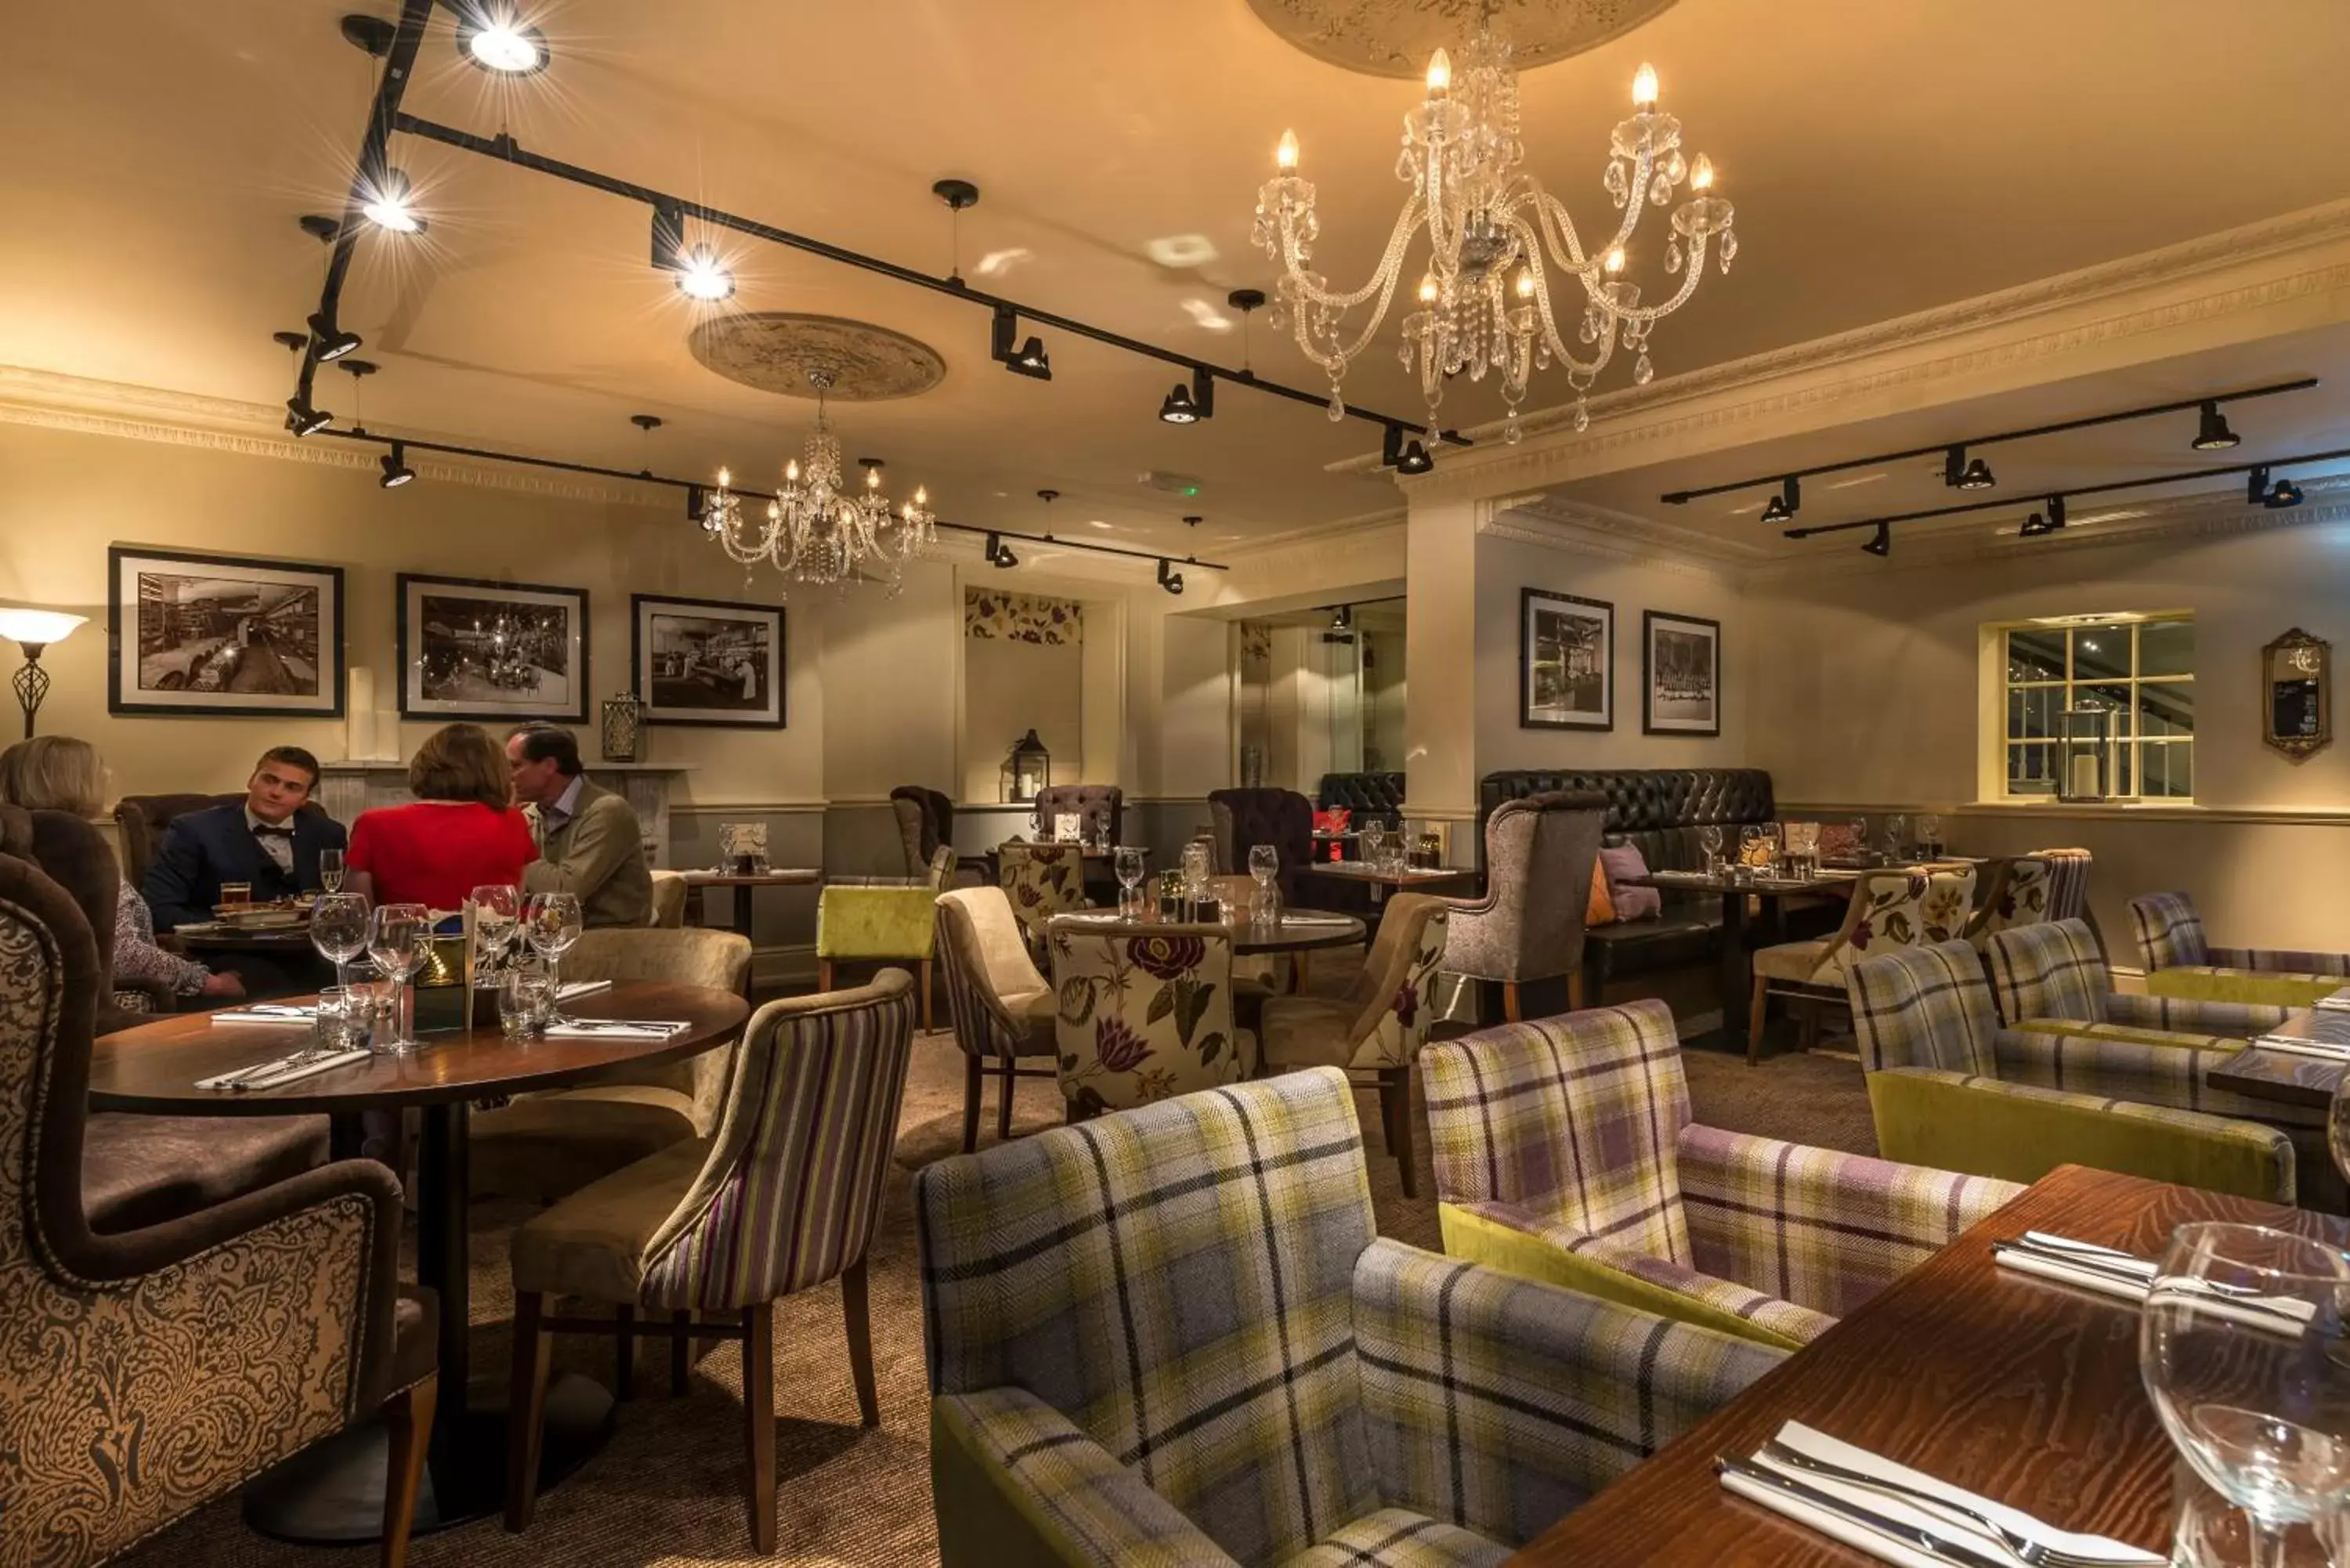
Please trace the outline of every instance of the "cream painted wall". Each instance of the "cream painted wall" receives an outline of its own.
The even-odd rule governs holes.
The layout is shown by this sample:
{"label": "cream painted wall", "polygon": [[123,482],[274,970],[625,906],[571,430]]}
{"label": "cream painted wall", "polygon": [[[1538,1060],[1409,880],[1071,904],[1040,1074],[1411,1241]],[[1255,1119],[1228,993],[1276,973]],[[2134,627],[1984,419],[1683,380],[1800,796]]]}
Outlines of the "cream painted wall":
{"label": "cream painted wall", "polygon": [[[906,566],[899,594],[892,600],[868,591],[823,603],[824,641],[821,677],[826,693],[822,793],[833,802],[871,802],[886,798],[890,789],[909,783],[955,794],[956,673],[962,633],[962,592],[951,563],[921,560]],[[994,781],[991,770],[985,799],[994,799]]]}
{"label": "cream painted wall", "polygon": [[1013,745],[1033,728],[1050,755],[1053,783],[1078,782],[1085,777],[1086,755],[1084,742],[1085,645],[1053,645],[967,638],[963,653],[966,751],[957,800],[992,803],[999,798],[1001,765]]}
{"label": "cream painted wall", "polygon": [[1394,771],[1403,756],[1408,693],[1405,633],[1393,631],[1366,632],[1357,635],[1363,670],[1365,768],[1376,771]]}

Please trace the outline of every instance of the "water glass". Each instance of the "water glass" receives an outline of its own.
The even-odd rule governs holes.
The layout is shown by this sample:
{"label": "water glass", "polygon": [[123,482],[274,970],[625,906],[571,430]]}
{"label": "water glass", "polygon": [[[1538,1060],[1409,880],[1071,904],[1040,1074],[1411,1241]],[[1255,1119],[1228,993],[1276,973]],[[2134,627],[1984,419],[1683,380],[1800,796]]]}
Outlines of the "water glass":
{"label": "water glass", "polygon": [[362,894],[330,892],[321,896],[313,906],[309,936],[315,950],[335,965],[338,986],[348,988],[349,981],[348,966],[367,950],[370,912],[368,899]]}
{"label": "water glass", "polygon": [[552,985],[546,976],[520,970],[505,972],[497,989],[500,1030],[508,1041],[544,1036],[554,1013]]}
{"label": "water glass", "polygon": [[407,1054],[420,1046],[411,1031],[412,989],[409,981],[424,963],[431,937],[431,911],[422,903],[390,903],[378,906],[370,916],[367,948],[391,988],[392,1012],[388,1036],[380,1035],[371,1041],[371,1048],[382,1054]]}
{"label": "water glass", "polygon": [[1269,844],[1256,844],[1250,848],[1248,858],[1248,871],[1258,886],[1260,901],[1270,892],[1279,870],[1279,852],[1275,846]]}
{"label": "water glass", "polygon": [[1211,849],[1210,845],[1195,840],[1185,846],[1182,854],[1182,880],[1185,896],[1196,902],[1205,900],[1211,874]]}
{"label": "water glass", "polygon": [[1362,858],[1365,865],[1375,870],[1382,867],[1386,845],[1387,830],[1384,823],[1377,819],[1366,820],[1360,829],[1358,841]]}
{"label": "water glass", "polygon": [[345,872],[345,852],[338,848],[325,848],[320,850],[318,862],[320,884],[327,894],[340,892]]}
{"label": "water glass", "polygon": [[377,1000],[371,988],[338,986],[320,991],[314,1012],[314,1041],[322,1049],[341,1050],[366,1044],[372,1024]]}

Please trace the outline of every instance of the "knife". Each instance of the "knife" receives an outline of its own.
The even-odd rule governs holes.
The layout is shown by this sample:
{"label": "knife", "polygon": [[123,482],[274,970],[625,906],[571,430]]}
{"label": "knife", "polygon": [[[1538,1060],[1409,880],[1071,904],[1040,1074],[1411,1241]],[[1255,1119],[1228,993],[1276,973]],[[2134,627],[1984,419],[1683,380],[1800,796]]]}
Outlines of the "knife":
{"label": "knife", "polygon": [[1716,1458],[1717,1472],[1799,1502],[1807,1507],[1910,1548],[1937,1560],[1968,1568],[2016,1568],[2017,1557],[1980,1549],[1923,1527],[1904,1523],[1773,1470],[1725,1455]]}

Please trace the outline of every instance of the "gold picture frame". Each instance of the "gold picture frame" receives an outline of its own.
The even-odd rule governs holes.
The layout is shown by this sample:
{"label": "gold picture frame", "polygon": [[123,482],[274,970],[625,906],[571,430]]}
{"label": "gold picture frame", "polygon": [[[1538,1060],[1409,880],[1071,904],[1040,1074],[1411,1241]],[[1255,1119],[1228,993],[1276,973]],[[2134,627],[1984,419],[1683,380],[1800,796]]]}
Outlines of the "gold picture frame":
{"label": "gold picture frame", "polygon": [[2330,643],[2295,627],[2266,645],[2262,650],[2261,706],[2264,742],[2297,762],[2303,761],[2332,742]]}

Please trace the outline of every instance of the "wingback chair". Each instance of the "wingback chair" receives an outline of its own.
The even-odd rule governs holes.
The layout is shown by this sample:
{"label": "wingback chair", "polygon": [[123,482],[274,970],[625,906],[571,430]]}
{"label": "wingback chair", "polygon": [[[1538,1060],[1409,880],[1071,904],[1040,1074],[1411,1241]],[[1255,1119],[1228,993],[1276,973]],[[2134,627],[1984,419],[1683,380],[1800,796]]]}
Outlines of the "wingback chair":
{"label": "wingback chair", "polygon": [[1089,836],[1098,836],[1113,846],[1121,842],[1123,792],[1120,786],[1082,784],[1047,786],[1037,793],[1035,803],[1041,837],[1049,839],[1055,836],[1055,817],[1063,814],[1076,814],[1086,817]]}
{"label": "wingback chair", "polygon": [[2022,856],[1993,861],[1981,884],[1981,895],[1966,930],[1967,938],[1981,949],[1993,935],[2007,929],[2061,919],[2051,909],[2054,891],[2054,863],[2043,856]]}
{"label": "wingback chair", "polygon": [[1410,1135],[1410,1073],[1438,1012],[1435,992],[1447,945],[1450,908],[1440,897],[1404,893],[1391,898],[1365,962],[1346,994],[1333,999],[1303,995],[1270,998],[1263,1004],[1261,1031],[1263,1062],[1273,1072],[1326,1065],[1370,1077],[1378,1088],[1387,1147],[1399,1163],[1402,1192],[1407,1198],[1418,1196]]}
{"label": "wingback chair", "polygon": [[2350,986],[2350,953],[2216,947],[2209,945],[2202,922],[2189,897],[2182,892],[2165,892],[2134,898],[2129,906],[2149,994],[2305,1007],[2334,991]]}
{"label": "wingback chair", "polygon": [[[113,812],[122,846],[123,865],[129,882],[134,888],[143,887],[148,870],[172,821],[181,815],[218,806],[238,805],[247,798],[244,790],[219,794],[181,793],[121,796]],[[307,801],[298,810],[323,816],[325,808],[314,800]]]}
{"label": "wingback chair", "polygon": [[1606,815],[1607,797],[1596,792],[1558,792],[1504,801],[1490,814],[1483,827],[1487,885],[1482,898],[1451,901],[1443,968],[1464,978],[1501,982],[1504,1019],[1514,1023],[1522,1017],[1521,985],[1565,976],[1571,1009],[1582,1005],[1582,961],[1589,890]]}
{"label": "wingback chair", "polygon": [[[576,1297],[624,1308],[623,1334],[670,1341],[673,1393],[683,1391],[688,1336],[743,1341],[750,1533],[759,1552],[776,1550],[773,1302],[839,1278],[850,1365],[864,1427],[879,1424],[869,1340],[866,1256],[887,1191],[916,1016],[911,978],[902,970],[887,970],[869,987],[768,1002],[748,1023],[716,1135],[675,1146],[587,1187],[522,1224],[513,1237],[515,1316],[506,1528],[525,1529],[535,1509],[552,1333],[610,1333],[610,1320],[549,1317],[549,1297]],[[635,1323],[634,1308],[668,1314],[662,1324]],[[716,1312],[739,1312],[739,1325],[709,1322]]]}
{"label": "wingback chair", "polygon": [[47,809],[31,810],[0,803],[0,849],[30,860],[74,898],[92,929],[107,979],[97,1018],[98,1033],[104,1034],[143,1022],[149,1014],[173,1012],[177,1001],[170,987],[161,981],[136,981],[117,980],[111,971],[118,909],[123,882],[115,856],[101,831],[73,813]]}
{"label": "wingback chair", "polygon": [[1040,964],[1045,962],[1045,929],[1054,916],[1086,907],[1083,858],[1078,846],[1012,842],[999,849],[1000,882],[1020,923],[1032,957]]}
{"label": "wingback chair", "polygon": [[1178,1098],[925,1167],[915,1178],[931,1408],[931,1486],[942,1568],[1021,1563],[1215,1565],[1494,1563],[1780,1363],[1783,1353],[1432,1255],[1377,1236],[1359,1133],[1342,1075],[1321,1068]]}
{"label": "wingback chair", "polygon": [[967,1057],[962,1147],[966,1153],[975,1149],[985,1074],[992,1071],[999,1077],[998,1139],[1010,1138],[1015,1083],[1019,1076],[1055,1077],[1054,1066],[1022,1068],[1021,1059],[1056,1058],[1055,992],[1032,958],[1006,893],[997,887],[951,890],[936,896],[937,951],[957,1043]]}
{"label": "wingback chair", "polygon": [[[497,1109],[477,1109],[470,1116],[471,1174],[474,1190],[551,1203],[597,1179],[680,1142],[710,1136],[716,1127],[734,1053],[722,1047],[671,1064],[620,1070],[581,1085],[523,1095]],[[585,931],[563,959],[565,981],[660,981],[743,993],[751,963],[752,943],[739,933],[697,928],[662,929],[609,928]]]}
{"label": "wingback chair", "polygon": [[316,1442],[380,1412],[390,1435],[380,1563],[402,1563],[436,1395],[433,1309],[396,1286],[400,1197],[391,1173],[372,1161],[348,1161],[308,1171],[164,1223],[109,1236],[93,1232],[82,1207],[85,1114],[96,1003],[103,973],[92,931],[71,897],[26,860],[0,857],[0,1455],[6,1455],[0,1562],[103,1563]]}
{"label": "wingback chair", "polygon": [[1049,930],[1060,1086],[1072,1121],[1253,1076],[1259,1061],[1256,1037],[1235,1023],[1231,930],[1222,926],[1174,924],[1131,926],[1066,917],[1054,920]]}
{"label": "wingback chair", "polygon": [[681,929],[690,888],[684,873],[655,868],[650,872],[651,894],[648,925],[659,929]]}
{"label": "wingback chair", "polygon": [[891,789],[889,798],[900,836],[907,877],[925,876],[932,856],[941,845],[952,842],[953,806],[949,797],[941,792],[919,785],[900,785]]}
{"label": "wingback chair", "polygon": [[1250,850],[1257,844],[1273,844],[1280,856],[1276,880],[1284,906],[1297,903],[1298,877],[1314,858],[1313,803],[1296,792],[1274,787],[1214,790],[1208,796],[1212,820],[1213,866],[1218,874],[1246,874]]}
{"label": "wingback chair", "polygon": [[1896,948],[1944,941],[1962,936],[1970,916],[1976,873],[1972,866],[1929,866],[1865,871],[1854,883],[1841,927],[1831,936],[1764,947],[1752,954],[1752,992],[1749,1020],[1748,1065],[1757,1063],[1772,993],[1807,998],[1815,1006],[1805,1013],[1806,1033],[1816,1027],[1817,1002],[1844,1001],[1846,974],[1852,962]]}
{"label": "wingback chair", "polygon": [[2083,920],[2064,919],[2012,928],[1993,934],[1984,945],[1999,1015],[2006,1025],[2042,1033],[2134,1040],[2155,1045],[2232,1049],[2282,1023],[2290,1011],[2283,1006],[2118,993],[2113,990],[2110,971],[2095,935]]}
{"label": "wingback chair", "polygon": [[1760,1342],[1794,1348],[1808,1342],[2022,1190],[2016,1185],[1706,1127],[1693,1122],[1677,1033],[1666,1004],[1651,1000],[1488,1030],[1431,1047],[1423,1055],[1441,1224],[1447,1253]]}

